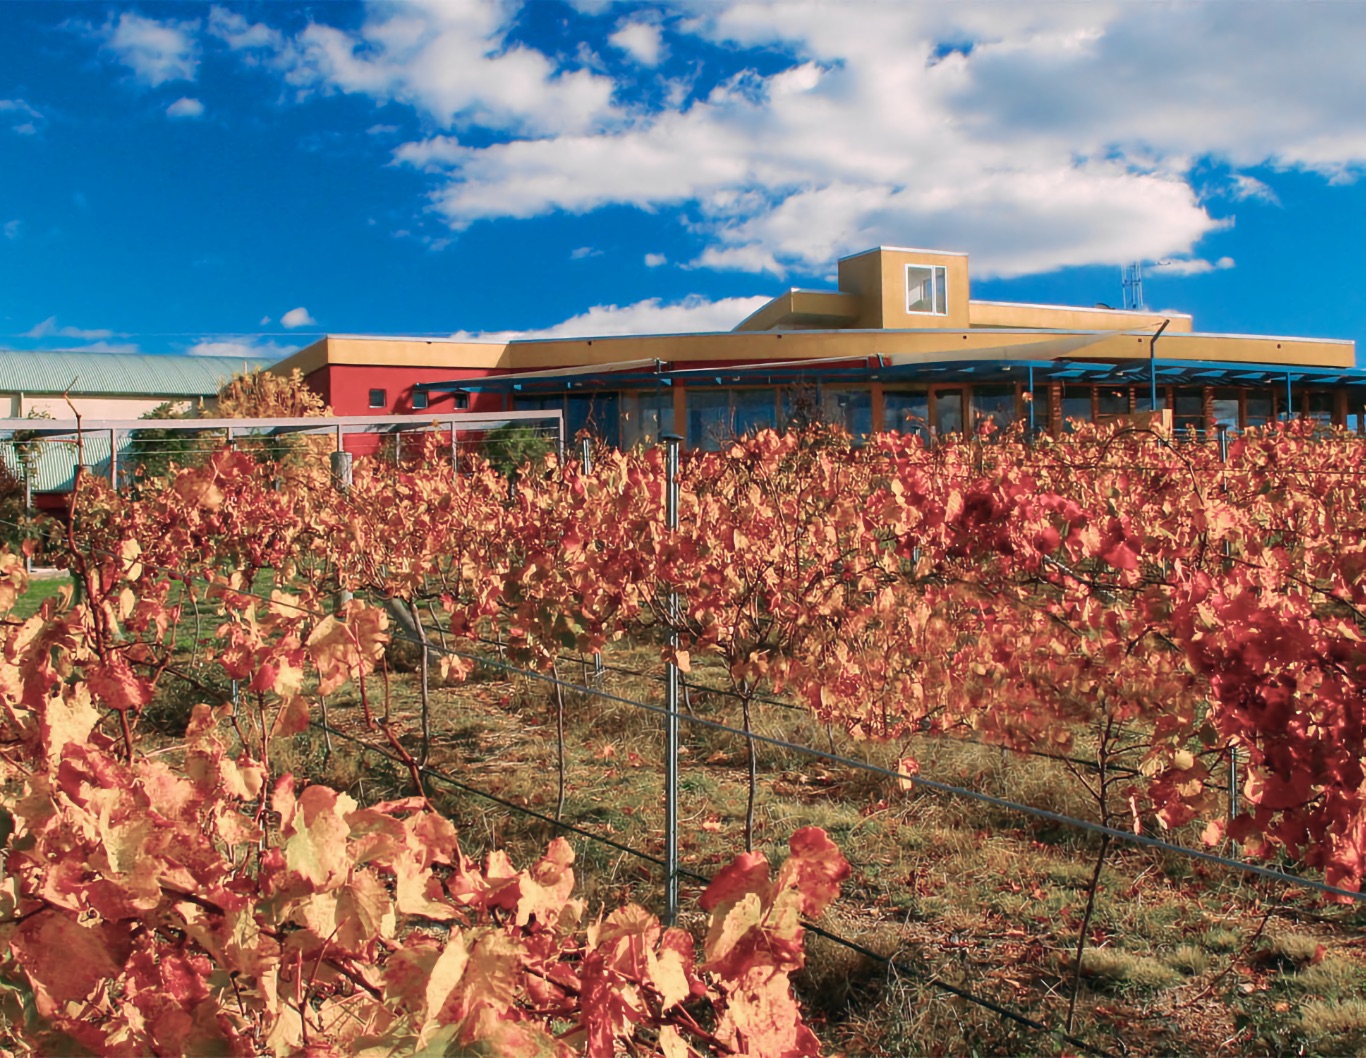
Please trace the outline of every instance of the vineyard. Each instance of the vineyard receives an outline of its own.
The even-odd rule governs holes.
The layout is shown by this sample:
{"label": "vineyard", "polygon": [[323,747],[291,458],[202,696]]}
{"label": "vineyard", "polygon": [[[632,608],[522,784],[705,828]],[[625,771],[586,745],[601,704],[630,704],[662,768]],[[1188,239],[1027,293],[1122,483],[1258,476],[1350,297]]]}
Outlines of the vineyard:
{"label": "vineyard", "polygon": [[1111,425],[1029,443],[1014,433],[934,444],[889,433],[858,447],[825,428],[744,438],[717,452],[593,451],[590,458],[539,455],[511,474],[474,459],[457,468],[436,437],[335,477],[306,441],[285,452],[224,447],[123,494],[79,472],[68,518],[42,544],[69,579],[30,580],[21,553],[0,551],[0,834],[2,838],[0,1001],[5,1047],[16,1053],[813,1055],[819,1053],[1360,1053],[1366,1046],[1366,913],[1366,443],[1301,422],[1216,443]]}

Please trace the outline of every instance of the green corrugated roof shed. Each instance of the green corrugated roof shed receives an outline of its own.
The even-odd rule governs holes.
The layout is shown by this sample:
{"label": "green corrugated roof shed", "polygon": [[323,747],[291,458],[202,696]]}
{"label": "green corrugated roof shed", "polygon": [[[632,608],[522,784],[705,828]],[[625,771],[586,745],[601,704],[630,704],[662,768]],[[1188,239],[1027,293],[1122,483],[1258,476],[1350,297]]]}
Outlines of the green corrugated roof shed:
{"label": "green corrugated roof shed", "polygon": [[72,395],[131,396],[182,398],[215,396],[222,385],[237,373],[265,368],[276,361],[258,358],[83,352],[23,351],[0,351],[0,393],[59,394],[69,391]]}

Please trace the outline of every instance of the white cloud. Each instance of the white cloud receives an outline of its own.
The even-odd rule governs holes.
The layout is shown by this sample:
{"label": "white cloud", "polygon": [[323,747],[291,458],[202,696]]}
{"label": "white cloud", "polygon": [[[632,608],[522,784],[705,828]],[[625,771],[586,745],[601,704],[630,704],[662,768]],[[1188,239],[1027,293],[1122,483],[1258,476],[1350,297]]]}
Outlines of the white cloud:
{"label": "white cloud", "polygon": [[611,204],[689,206],[711,244],[695,264],[783,274],[791,269],[824,272],[839,254],[886,242],[972,250],[978,275],[1011,275],[1071,265],[1188,253],[1199,239],[1221,225],[1203,209],[1189,183],[1179,173],[1138,169],[1109,157],[1075,158],[1067,151],[974,141],[946,119],[915,117],[885,101],[945,92],[936,81],[946,63],[927,69],[909,62],[890,71],[806,62],[768,79],[735,78],[686,110],[663,113],[623,131],[517,140],[475,148],[441,137],[398,149],[395,160],[451,173],[449,182],[434,193],[434,205],[457,230],[479,219],[539,216],[556,210],[581,213]]}
{"label": "white cloud", "polygon": [[437,0],[415,0],[397,7],[374,5],[362,26],[354,32],[313,21],[292,40],[275,42],[274,65],[284,70],[286,81],[300,92],[333,91],[370,96],[380,103],[395,101],[408,104],[442,127],[475,125],[539,135],[584,130],[612,117],[613,82],[584,65],[567,69],[535,49],[506,39],[516,7],[498,0],[466,0],[458,5]]}
{"label": "white cloud", "polygon": [[94,329],[83,329],[70,326],[58,326],[56,316],[51,316],[36,325],[28,331],[23,333],[23,337],[34,338],[43,338],[56,337],[86,339],[106,339],[115,335],[112,330],[100,328]]}
{"label": "white cloud", "polygon": [[570,259],[575,261],[603,255],[604,251],[591,246],[581,246],[570,252]]}
{"label": "white cloud", "polygon": [[281,318],[282,325],[288,329],[294,329],[304,326],[316,325],[317,321],[311,316],[305,307],[300,306],[284,313]]}
{"label": "white cloud", "polygon": [[459,331],[451,337],[459,340],[508,341],[519,339],[535,339],[608,336],[633,334],[640,335],[728,331],[771,299],[765,296],[724,298],[715,302],[694,294],[681,301],[666,303],[656,297],[627,305],[597,305],[552,327],[521,331],[477,332]]}
{"label": "white cloud", "polygon": [[667,257],[661,253],[646,253],[644,256],[644,263],[646,267],[653,268],[659,267],[667,263]]}
{"label": "white cloud", "polygon": [[14,219],[4,223],[3,228],[4,235],[7,240],[15,240],[20,237],[22,230],[22,220]]}
{"label": "white cloud", "polygon": [[629,54],[634,60],[644,66],[653,67],[658,65],[664,54],[661,28],[656,24],[644,22],[628,22],[615,31],[609,38],[610,43]]}
{"label": "white cloud", "polygon": [[222,356],[240,358],[281,358],[296,351],[297,347],[283,345],[262,339],[222,339],[205,338],[186,349],[184,354],[194,356]]}
{"label": "white cloud", "polygon": [[182,97],[167,107],[166,112],[167,116],[173,118],[197,118],[203,116],[205,109],[203,103],[197,99],[189,97]]}
{"label": "white cloud", "polygon": [[1145,271],[1150,274],[1180,276],[1186,276],[1204,274],[1215,271],[1231,269],[1236,265],[1233,258],[1225,256],[1213,262],[1201,258],[1185,259],[1170,259],[1159,261],[1151,265],[1145,266]]}
{"label": "white cloud", "polygon": [[[640,92],[644,67],[665,57],[659,27],[634,15],[618,24],[607,55],[551,56],[509,38],[520,8],[515,0],[426,1],[371,7],[357,29],[314,24],[289,37],[229,13],[209,15],[210,30],[277,70],[297,95],[341,91],[414,108],[434,134],[395,148],[393,160],[431,174],[431,207],[457,232],[481,220],[586,213],[609,206],[679,210],[683,227],[704,241],[693,267],[826,275],[837,255],[883,242],[969,250],[977,276],[1011,276],[1079,265],[1170,259],[1194,263],[1202,240],[1226,228],[1233,204],[1275,200],[1270,188],[1246,170],[1301,169],[1341,182],[1366,170],[1366,67],[1357,54],[1366,35],[1366,4],[1316,5],[1313,19],[1293,4],[830,4],[821,0],[677,0],[670,40],[689,34],[718,46],[737,72],[713,85],[662,79]],[[665,99],[665,103],[625,105],[626,97]]]}
{"label": "white cloud", "polygon": [[1258,201],[1274,205],[1279,205],[1279,200],[1274,191],[1264,182],[1248,174],[1234,173],[1230,179],[1229,195],[1236,201]]}
{"label": "white cloud", "polygon": [[98,33],[107,48],[144,83],[153,87],[172,81],[194,81],[197,75],[200,48],[196,36],[200,26],[199,21],[157,20],[126,11],[120,14],[116,21],[111,19]]}
{"label": "white cloud", "polygon": [[21,135],[35,135],[45,119],[39,111],[23,99],[0,99],[0,120],[6,121],[11,132]]}
{"label": "white cloud", "polygon": [[283,48],[285,43],[283,35],[277,30],[263,23],[251,23],[240,13],[215,5],[211,7],[208,22],[208,32],[223,42],[233,51],[276,50]]}

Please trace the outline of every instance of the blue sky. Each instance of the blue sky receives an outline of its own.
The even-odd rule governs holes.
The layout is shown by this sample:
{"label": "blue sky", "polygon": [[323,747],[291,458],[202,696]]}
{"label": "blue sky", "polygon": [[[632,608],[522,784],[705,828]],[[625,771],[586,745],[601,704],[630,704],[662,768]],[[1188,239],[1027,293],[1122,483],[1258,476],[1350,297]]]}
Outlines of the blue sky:
{"label": "blue sky", "polygon": [[1120,305],[1120,264],[1145,260],[1148,306],[1194,312],[1197,330],[1366,339],[1366,303],[1358,248],[1366,241],[1366,4],[924,4],[726,0],[640,5],[596,0],[456,3],[0,4],[0,343],[8,347],[280,355],[323,333],[452,334],[593,334],[728,329],[764,298],[791,286],[831,286],[836,257],[881,243],[971,252],[974,298]]}

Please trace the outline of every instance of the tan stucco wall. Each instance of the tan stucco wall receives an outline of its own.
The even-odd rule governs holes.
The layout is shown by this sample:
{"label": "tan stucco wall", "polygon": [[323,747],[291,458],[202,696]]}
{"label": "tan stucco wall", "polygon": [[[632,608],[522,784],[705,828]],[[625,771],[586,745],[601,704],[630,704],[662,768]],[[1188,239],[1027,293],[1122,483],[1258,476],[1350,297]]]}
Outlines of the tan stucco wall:
{"label": "tan stucco wall", "polygon": [[982,301],[970,301],[969,306],[969,322],[972,327],[991,327],[1102,330],[1136,329],[1160,324],[1163,319],[1170,320],[1165,334],[1192,332],[1192,318],[1189,314],[1138,312],[1077,307]]}
{"label": "tan stucco wall", "polygon": [[[83,419],[136,419],[171,398],[113,397],[87,397],[75,396],[70,401]],[[6,412],[10,418],[25,418],[31,413],[46,413],[50,418],[68,420],[72,417],[71,408],[63,397],[36,397],[0,394],[0,411]]]}
{"label": "tan stucco wall", "polygon": [[297,367],[305,376],[328,364],[365,365],[401,367],[482,368],[505,368],[508,345],[501,342],[465,342],[435,339],[346,336],[327,336],[270,367],[272,373],[287,374]]}
{"label": "tan stucco wall", "polygon": [[[1057,339],[1058,333],[989,329],[941,330],[911,329],[903,330],[757,331],[696,335],[632,336],[514,342],[505,347],[449,342],[436,358],[425,343],[404,339],[340,340],[325,346],[338,364],[532,370],[609,364],[635,360],[659,360],[667,364],[843,358],[853,359],[883,355],[913,356],[927,360],[1003,356],[1002,347],[1027,345]],[[1351,367],[1354,362],[1354,343],[1271,337],[1174,334],[1169,330],[1157,343],[1158,358],[1241,362],[1298,366]],[[1088,359],[1144,359],[1149,355],[1150,334],[1119,334],[1071,355]],[[315,347],[311,347],[281,363],[284,369]]]}
{"label": "tan stucco wall", "polygon": [[735,327],[735,331],[764,331],[778,329],[810,329],[814,321],[822,321],[825,328],[855,325],[860,316],[862,301],[857,295],[833,291],[791,290],[773,299]]}
{"label": "tan stucco wall", "polygon": [[[508,353],[512,368],[529,370],[652,359],[668,363],[683,362],[786,360],[829,358],[857,358],[884,355],[913,355],[927,359],[954,359],[967,352],[990,357],[1001,356],[1001,347],[1051,341],[1059,334],[985,329],[956,331],[844,331],[734,332],[729,334],[607,338],[512,343]],[[1314,340],[1168,334],[1158,341],[1157,354],[1160,358],[1342,367],[1354,365],[1354,344],[1321,342]],[[1150,335],[1120,334],[1072,354],[1090,359],[1119,359],[1148,358]]]}
{"label": "tan stucco wall", "polygon": [[860,255],[841,259],[838,263],[838,286],[840,291],[855,295],[860,299],[861,309],[854,324],[858,328],[881,328],[883,315],[883,292],[882,263],[879,255],[875,250]]}
{"label": "tan stucco wall", "polygon": [[[967,255],[923,250],[880,247],[858,255],[842,259],[838,266],[839,290],[858,295],[862,300],[862,310],[856,325],[861,328],[965,328],[969,326],[969,276]],[[906,266],[910,264],[945,266],[947,283],[946,316],[907,312]]]}

